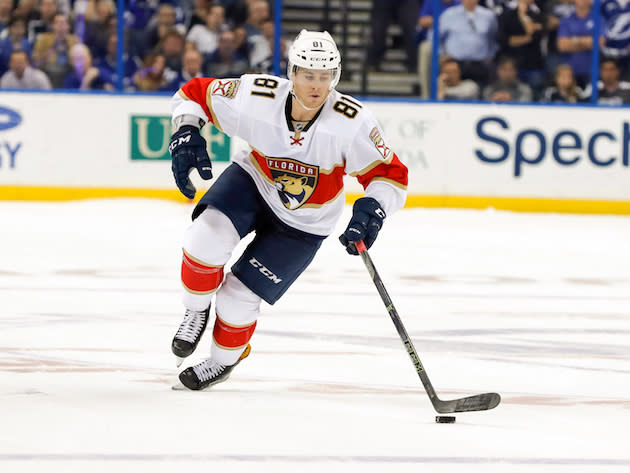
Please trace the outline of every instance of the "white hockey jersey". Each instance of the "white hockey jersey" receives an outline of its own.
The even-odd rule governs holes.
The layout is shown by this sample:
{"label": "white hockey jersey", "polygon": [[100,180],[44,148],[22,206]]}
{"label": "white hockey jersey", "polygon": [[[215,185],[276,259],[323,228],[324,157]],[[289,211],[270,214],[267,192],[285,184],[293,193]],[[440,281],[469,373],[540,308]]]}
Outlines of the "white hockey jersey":
{"label": "white hockey jersey", "polygon": [[290,81],[273,76],[248,74],[236,79],[199,78],[189,81],[172,98],[173,119],[181,115],[193,115],[213,124],[224,133],[244,139],[252,149],[238,153],[231,158],[252,177],[262,197],[275,214],[285,223],[300,230],[317,235],[330,235],[345,204],[343,181],[343,174],[355,176],[366,190],[365,195],[378,200],[388,216],[403,206],[406,198],[407,168],[387,145],[376,119],[358,100],[333,90],[317,115],[308,124],[294,122],[291,117]]}

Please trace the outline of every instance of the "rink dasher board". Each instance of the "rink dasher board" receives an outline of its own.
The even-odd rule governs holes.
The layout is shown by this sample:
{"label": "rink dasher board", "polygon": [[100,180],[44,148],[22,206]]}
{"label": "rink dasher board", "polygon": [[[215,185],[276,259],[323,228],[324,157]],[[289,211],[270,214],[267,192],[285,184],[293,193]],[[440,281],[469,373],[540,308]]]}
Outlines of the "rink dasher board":
{"label": "rink dasher board", "polygon": [[[535,106],[459,103],[387,102],[366,100],[366,104],[381,124],[386,146],[392,149],[409,168],[409,206],[487,208],[521,210],[597,213],[630,213],[630,187],[627,182],[630,165],[630,125],[622,108]],[[127,95],[4,92],[0,104],[0,200],[59,200],[106,197],[154,197],[186,201],[174,188],[168,152],[170,133],[170,97],[166,95],[131,96]],[[204,129],[216,176],[227,167],[230,154],[247,146],[240,138],[230,139],[207,125]],[[352,200],[363,191],[356,180],[346,177],[348,200]],[[193,173],[193,180],[201,189],[209,187]]]}

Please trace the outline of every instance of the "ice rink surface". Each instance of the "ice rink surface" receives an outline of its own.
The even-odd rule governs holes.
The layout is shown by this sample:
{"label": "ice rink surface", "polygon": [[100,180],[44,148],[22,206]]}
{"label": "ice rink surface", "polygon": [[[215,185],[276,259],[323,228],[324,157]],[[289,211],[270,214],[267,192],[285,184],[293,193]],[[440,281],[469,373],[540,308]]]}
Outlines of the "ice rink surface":
{"label": "ice rink surface", "polygon": [[[630,417],[630,218],[453,210],[405,210],[388,219],[371,255],[440,397],[447,399],[490,391],[500,392],[503,402],[492,411],[458,414],[456,424],[436,424],[434,411],[360,258],[348,256],[334,238],[328,238],[311,266],[276,306],[263,305],[250,356],[235,369],[230,380],[207,392],[171,391],[178,372],[169,345],[184,313],[178,296],[182,233],[188,224],[191,206],[163,201],[135,200],[92,200],[66,203],[0,203],[0,473],[27,472],[293,472],[630,472],[630,449],[627,435]],[[206,356],[211,336],[207,333],[190,363]],[[348,207],[338,226],[340,232],[351,212]]]}

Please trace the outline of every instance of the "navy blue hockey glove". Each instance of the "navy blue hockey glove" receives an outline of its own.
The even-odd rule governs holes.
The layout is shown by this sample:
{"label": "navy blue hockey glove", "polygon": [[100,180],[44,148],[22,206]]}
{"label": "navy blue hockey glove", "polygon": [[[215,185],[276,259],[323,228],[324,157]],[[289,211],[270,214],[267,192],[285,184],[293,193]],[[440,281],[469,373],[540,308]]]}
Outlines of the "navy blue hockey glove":
{"label": "navy blue hockey glove", "polygon": [[199,129],[191,125],[184,125],[172,135],[169,148],[172,158],[172,170],[178,189],[188,198],[193,200],[196,190],[191,181],[189,176],[193,168],[197,169],[202,179],[207,180],[212,179],[212,165],[207,150],[206,140],[201,135]]}
{"label": "navy blue hockey glove", "polygon": [[359,255],[354,243],[362,239],[369,249],[376,239],[379,231],[382,227],[386,215],[380,204],[375,199],[368,197],[364,197],[355,201],[353,208],[353,215],[348,226],[344,232],[339,238],[340,242],[345,246],[348,253],[354,255]]}

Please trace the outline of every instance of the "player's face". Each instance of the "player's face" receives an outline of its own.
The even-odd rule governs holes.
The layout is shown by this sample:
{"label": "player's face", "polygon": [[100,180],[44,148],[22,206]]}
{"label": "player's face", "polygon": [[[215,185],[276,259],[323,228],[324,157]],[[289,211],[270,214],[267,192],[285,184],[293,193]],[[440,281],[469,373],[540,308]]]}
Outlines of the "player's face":
{"label": "player's face", "polygon": [[293,77],[294,92],[303,103],[308,107],[317,107],[323,104],[327,97],[332,79],[332,71],[328,70],[321,70],[303,69],[299,68]]}

